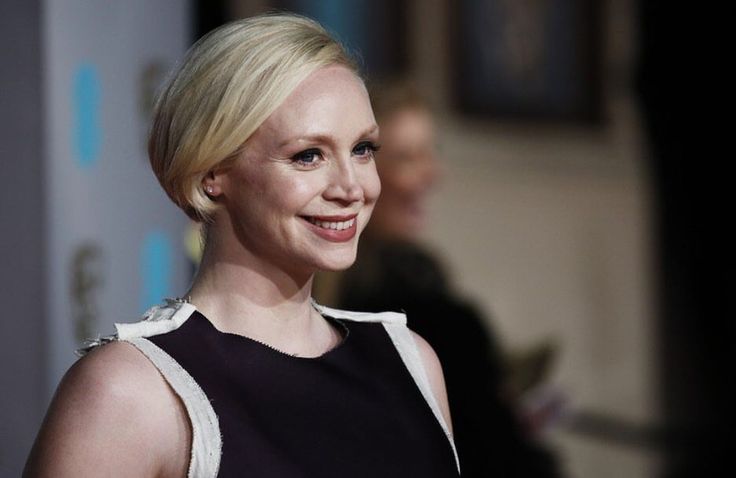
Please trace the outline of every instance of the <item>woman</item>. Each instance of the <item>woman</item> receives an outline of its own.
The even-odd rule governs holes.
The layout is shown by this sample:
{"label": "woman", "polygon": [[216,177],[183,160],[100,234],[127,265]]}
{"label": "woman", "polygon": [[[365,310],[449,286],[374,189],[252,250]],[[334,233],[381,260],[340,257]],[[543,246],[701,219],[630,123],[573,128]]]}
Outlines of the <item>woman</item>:
{"label": "woman", "polygon": [[166,193],[192,218],[206,222],[206,244],[200,269],[186,297],[149,310],[142,323],[117,325],[118,334],[80,360],[63,379],[30,457],[25,476],[191,476],[325,477],[332,476],[458,476],[441,366],[429,344],[405,327],[405,318],[398,314],[359,314],[319,307],[310,298],[314,272],[347,268],[355,260],[358,237],[368,221],[381,188],[373,161],[379,133],[364,86],[345,51],[314,21],[291,15],[271,15],[243,20],[221,27],[197,42],[164,91],[157,105],[149,145],[151,164]]}

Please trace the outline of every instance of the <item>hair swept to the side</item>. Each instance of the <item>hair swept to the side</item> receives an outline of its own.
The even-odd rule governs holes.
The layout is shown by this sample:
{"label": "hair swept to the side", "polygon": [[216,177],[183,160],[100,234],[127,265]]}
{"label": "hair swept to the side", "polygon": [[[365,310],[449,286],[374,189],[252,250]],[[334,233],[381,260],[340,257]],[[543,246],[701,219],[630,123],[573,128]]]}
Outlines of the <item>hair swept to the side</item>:
{"label": "hair swept to the side", "polygon": [[319,68],[336,64],[344,66],[359,75],[357,64],[341,44],[316,22],[303,16],[287,13],[271,13],[231,22],[211,31],[192,46],[181,64],[165,85],[156,103],[148,144],[149,157],[153,171],[169,197],[193,219],[200,221],[209,219],[217,205],[202,191],[202,179],[212,170],[223,166],[240,152],[241,146],[304,79]]}

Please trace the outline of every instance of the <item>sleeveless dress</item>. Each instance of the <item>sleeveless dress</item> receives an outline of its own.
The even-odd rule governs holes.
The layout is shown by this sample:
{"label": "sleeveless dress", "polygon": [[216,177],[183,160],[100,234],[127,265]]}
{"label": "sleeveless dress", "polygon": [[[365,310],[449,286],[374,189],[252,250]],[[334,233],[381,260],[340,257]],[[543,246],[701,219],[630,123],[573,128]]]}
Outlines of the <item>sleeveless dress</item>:
{"label": "sleeveless dress", "polygon": [[324,317],[343,332],[342,343],[320,356],[313,358],[295,357],[243,336],[221,332],[191,304],[168,299],[165,305],[151,308],[138,323],[115,325],[117,334],[92,343],[87,349],[114,340],[128,341],[144,354],[157,368],[184,404],[192,426],[192,446],[188,478],[230,477],[289,478],[327,477],[458,477],[460,469],[454,442],[433,395],[417,348],[403,314],[348,312],[312,304]]}

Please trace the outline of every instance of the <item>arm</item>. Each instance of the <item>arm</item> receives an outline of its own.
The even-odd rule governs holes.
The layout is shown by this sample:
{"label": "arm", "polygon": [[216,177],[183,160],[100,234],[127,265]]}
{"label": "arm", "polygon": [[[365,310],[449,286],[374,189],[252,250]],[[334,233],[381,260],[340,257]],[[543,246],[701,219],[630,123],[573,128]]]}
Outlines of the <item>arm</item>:
{"label": "arm", "polygon": [[24,478],[49,477],[94,477],[98,476],[133,477],[186,476],[190,438],[188,419],[182,405],[152,364],[130,344],[115,342],[95,350],[77,362],[64,377],[53,400],[35,443],[24,472]]}
{"label": "arm", "polygon": [[423,364],[427,374],[434,397],[437,401],[445,421],[451,434],[453,430],[442,367],[438,357],[429,343],[417,333],[410,331],[419,351]]}

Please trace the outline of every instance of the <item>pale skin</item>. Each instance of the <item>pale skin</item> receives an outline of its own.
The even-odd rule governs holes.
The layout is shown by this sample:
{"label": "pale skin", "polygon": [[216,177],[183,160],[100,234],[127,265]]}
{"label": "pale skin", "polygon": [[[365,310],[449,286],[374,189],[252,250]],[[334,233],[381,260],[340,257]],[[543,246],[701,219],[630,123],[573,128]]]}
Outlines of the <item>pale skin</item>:
{"label": "pale skin", "polygon": [[[211,171],[202,184],[219,205],[210,228],[202,263],[189,293],[192,302],[219,330],[243,335],[260,341],[282,351],[304,357],[318,357],[342,341],[341,334],[311,306],[312,279],[317,270],[342,270],[354,262],[360,230],[365,227],[381,189],[373,156],[378,130],[363,83],[349,70],[339,65],[320,69],[304,80],[247,141],[242,154],[230,168]],[[71,367],[57,390],[28,462],[24,477],[186,477],[190,457],[191,425],[182,403],[148,359],[127,343],[111,343],[92,352]],[[429,343],[413,334],[446,423],[451,424],[441,365]],[[358,233],[348,240],[332,241],[314,233],[309,217],[354,216]]]}

